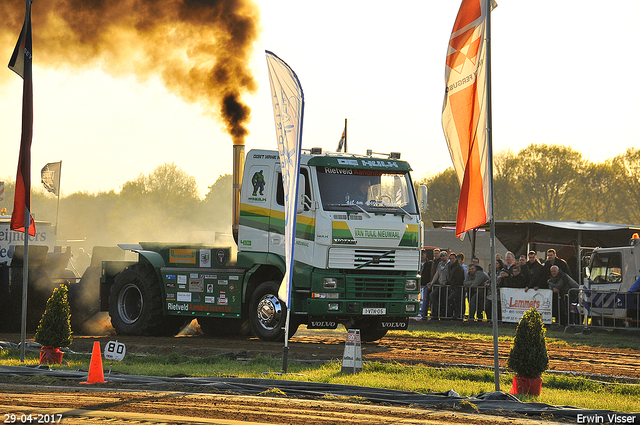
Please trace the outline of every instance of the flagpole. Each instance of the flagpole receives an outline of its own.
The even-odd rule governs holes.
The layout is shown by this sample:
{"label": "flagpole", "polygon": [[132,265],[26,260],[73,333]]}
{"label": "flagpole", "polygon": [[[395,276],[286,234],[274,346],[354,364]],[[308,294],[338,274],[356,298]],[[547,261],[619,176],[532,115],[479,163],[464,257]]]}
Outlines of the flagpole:
{"label": "flagpole", "polygon": [[31,220],[30,212],[26,204],[26,197],[29,196],[29,192],[25,191],[25,224],[24,239],[23,270],[22,304],[21,327],[21,334],[20,357],[21,362],[25,363],[26,339],[27,304],[28,273],[28,248],[29,236],[30,218]]}
{"label": "flagpole", "polygon": [[487,27],[486,32],[486,77],[487,99],[487,134],[489,165],[489,169],[490,177],[489,181],[490,203],[490,250],[491,254],[490,263],[494,270],[491,276],[492,299],[492,313],[493,337],[494,359],[494,369],[495,391],[500,391],[498,332],[498,309],[497,272],[495,269],[495,225],[494,202],[493,163],[492,128],[491,65],[491,0],[485,0],[485,5],[487,13],[486,23]]}
{"label": "flagpole", "polygon": [[[13,54],[9,63],[9,68],[18,74],[23,80],[22,132],[21,137],[18,171],[16,178],[16,193],[17,195],[20,178],[22,183],[24,192],[22,201],[23,205],[24,221],[23,283],[22,292],[21,337],[20,354],[21,362],[25,363],[26,340],[27,297],[28,279],[28,254],[29,234],[31,222],[30,207],[30,194],[31,186],[30,182],[31,162],[30,153],[33,125],[33,101],[32,68],[31,7],[32,0],[26,0],[25,22]],[[10,228],[17,231],[19,223],[14,223],[13,216],[16,212],[16,199],[14,195],[14,210],[12,214],[12,222]]]}
{"label": "flagpole", "polygon": [[282,373],[285,374],[287,373],[288,363],[288,353],[289,349],[288,344],[289,335],[290,321],[290,317],[291,307],[287,305],[287,311],[285,325],[285,337],[283,351],[283,360]]}
{"label": "flagpole", "polygon": [[345,118],[344,135],[345,135],[344,144],[344,151],[346,154],[347,150],[347,118]]}

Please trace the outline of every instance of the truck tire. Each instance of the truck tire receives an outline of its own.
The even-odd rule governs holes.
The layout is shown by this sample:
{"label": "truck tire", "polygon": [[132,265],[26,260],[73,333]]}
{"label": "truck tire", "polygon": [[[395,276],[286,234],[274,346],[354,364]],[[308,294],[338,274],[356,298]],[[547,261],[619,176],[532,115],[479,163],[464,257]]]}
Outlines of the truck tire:
{"label": "truck tire", "polygon": [[381,319],[374,317],[370,318],[366,318],[360,319],[355,321],[354,327],[360,329],[361,342],[373,342],[378,340],[384,337],[388,330],[386,329],[378,329],[378,327]]}
{"label": "truck tire", "polygon": [[164,326],[169,322],[163,316],[161,290],[157,276],[153,266],[146,264],[135,264],[126,268],[115,276],[109,299],[109,313],[112,325],[118,334],[127,335],[159,335],[173,331],[175,327],[168,329]]}
{"label": "truck tire", "polygon": [[[251,327],[255,335],[262,340],[269,341],[284,341],[287,309],[284,303],[277,296],[279,284],[273,281],[268,281],[259,285],[253,293],[250,300],[249,309],[249,316]],[[299,323],[292,315],[289,331],[289,338],[295,334]]]}

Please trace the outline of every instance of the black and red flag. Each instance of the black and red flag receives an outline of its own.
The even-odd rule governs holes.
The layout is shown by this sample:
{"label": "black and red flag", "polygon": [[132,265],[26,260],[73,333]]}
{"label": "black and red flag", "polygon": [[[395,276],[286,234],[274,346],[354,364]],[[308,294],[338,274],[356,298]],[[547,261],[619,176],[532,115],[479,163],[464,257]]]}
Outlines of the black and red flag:
{"label": "black and red flag", "polygon": [[33,96],[32,73],[32,39],[31,16],[31,0],[26,0],[26,9],[24,25],[8,66],[23,79],[23,93],[22,126],[21,140],[15,188],[14,208],[11,218],[10,230],[25,232],[26,218],[29,214],[29,224],[28,235],[35,236],[35,224],[30,212],[31,166],[31,149],[33,129]]}

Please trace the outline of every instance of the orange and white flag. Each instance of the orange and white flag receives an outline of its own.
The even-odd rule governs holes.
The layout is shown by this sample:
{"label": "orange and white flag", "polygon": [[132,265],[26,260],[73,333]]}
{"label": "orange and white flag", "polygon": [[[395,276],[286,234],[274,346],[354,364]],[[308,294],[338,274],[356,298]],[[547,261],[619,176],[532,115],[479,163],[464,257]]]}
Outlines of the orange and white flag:
{"label": "orange and white flag", "polygon": [[491,175],[487,129],[487,120],[486,49],[485,37],[486,33],[487,0],[463,0],[453,28],[447,52],[445,78],[446,86],[442,120],[443,127],[452,160],[461,188],[456,221],[456,236],[460,237],[463,233],[486,223],[491,213],[491,208],[489,188]]}

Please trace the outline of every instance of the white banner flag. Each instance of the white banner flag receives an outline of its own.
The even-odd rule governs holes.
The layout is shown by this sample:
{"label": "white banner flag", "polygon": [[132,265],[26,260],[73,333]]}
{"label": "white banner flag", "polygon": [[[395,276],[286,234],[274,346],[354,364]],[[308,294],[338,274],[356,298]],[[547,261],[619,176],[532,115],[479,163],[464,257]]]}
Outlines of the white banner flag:
{"label": "white banner flag", "polygon": [[61,169],[61,165],[62,161],[59,162],[49,163],[44,166],[41,171],[41,181],[47,191],[52,193],[57,196],[59,193],[60,185]]}
{"label": "white banner flag", "polygon": [[525,289],[504,287],[500,288],[501,298],[502,322],[508,322],[519,323],[524,313],[533,307],[541,314],[543,323],[548,324],[552,324],[552,300],[553,294],[552,290],[546,289],[541,289],[537,290],[531,289],[525,292]]}
{"label": "white banner flag", "polygon": [[266,55],[270,82],[277,140],[282,171],[285,200],[285,243],[286,273],[277,296],[286,303],[288,309],[291,305],[292,272],[294,255],[299,173],[300,166],[304,96],[300,83],[294,71],[283,61],[272,52],[266,51]]}

